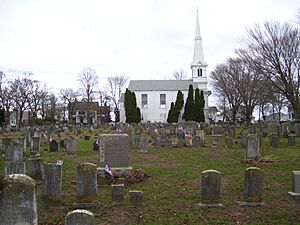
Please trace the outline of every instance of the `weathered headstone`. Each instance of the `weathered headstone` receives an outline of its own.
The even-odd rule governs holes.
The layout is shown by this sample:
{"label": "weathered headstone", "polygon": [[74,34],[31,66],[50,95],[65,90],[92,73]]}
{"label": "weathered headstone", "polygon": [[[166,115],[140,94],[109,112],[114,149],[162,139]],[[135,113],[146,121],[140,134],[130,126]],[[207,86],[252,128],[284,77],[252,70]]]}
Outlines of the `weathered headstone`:
{"label": "weathered headstone", "polygon": [[296,135],[294,134],[289,134],[288,137],[288,147],[290,147],[295,146],[296,142]]}
{"label": "weathered headstone", "polygon": [[255,167],[248,167],[245,172],[244,189],[244,193],[243,200],[238,202],[239,205],[252,206],[259,206],[263,204],[262,199],[263,187],[264,183],[263,176],[263,170],[259,168]]}
{"label": "weathered headstone", "polygon": [[297,125],[296,123],[294,127],[295,131],[295,135],[298,137],[300,137],[300,123],[297,123]]}
{"label": "weathered headstone", "polygon": [[95,140],[93,143],[93,151],[99,151],[99,147],[98,140]]}
{"label": "weathered headstone", "polygon": [[256,126],[255,125],[251,125],[249,128],[249,134],[256,134]]}
{"label": "weathered headstone", "polygon": [[16,174],[25,174],[25,162],[5,162],[5,175]]}
{"label": "weathered headstone", "polygon": [[212,128],[212,145],[219,146],[223,138],[223,127],[219,125],[214,125]]}
{"label": "weathered headstone", "polygon": [[247,138],[248,134],[246,133],[241,133],[241,147],[243,148],[247,148],[247,142],[248,144]]}
{"label": "weathered headstone", "polygon": [[117,206],[124,205],[124,184],[114,184],[110,185],[112,186],[112,205]]}
{"label": "weathered headstone", "polygon": [[225,138],[225,146],[229,148],[232,148],[234,143],[234,141],[233,137],[229,136],[228,136],[226,137]]}
{"label": "weathered headstone", "polygon": [[53,140],[51,141],[50,142],[50,152],[54,152],[58,151],[58,142],[54,140]]}
{"label": "weathered headstone", "polygon": [[177,133],[177,145],[178,147],[182,147],[186,145],[185,136],[185,132],[181,130],[180,129]]}
{"label": "weathered headstone", "polygon": [[77,183],[76,181],[77,187],[77,200],[78,202],[87,203],[91,203],[96,200],[97,196],[97,167],[95,164],[89,163],[82,163],[77,165],[77,174],[76,172],[77,179]]}
{"label": "weathered headstone", "polygon": [[268,123],[268,136],[269,136],[274,133],[278,135],[280,135],[280,128],[278,124],[276,123]]}
{"label": "weathered headstone", "polygon": [[43,171],[43,160],[40,158],[29,158],[28,162],[27,163],[27,175],[34,179],[36,182],[40,182],[44,179],[42,179]]}
{"label": "weathered headstone", "polygon": [[221,174],[219,171],[213,170],[206,170],[202,172],[201,183],[201,203],[198,205],[201,207],[220,207],[223,205],[220,203],[221,183]]}
{"label": "weathered headstone", "polygon": [[87,210],[80,209],[76,209],[68,213],[65,218],[65,225],[95,225],[95,219],[93,213]]}
{"label": "weathered headstone", "polygon": [[255,134],[249,134],[247,137],[247,142],[246,155],[246,159],[252,159],[256,160],[260,158],[261,158],[260,153],[260,144],[258,136]]}
{"label": "weathered headstone", "polygon": [[148,148],[147,150],[149,143],[149,142],[148,138],[144,137],[142,137],[140,143],[138,150],[138,153],[148,153]]}
{"label": "weathered headstone", "polygon": [[300,171],[293,171],[293,178],[292,187],[292,191],[288,192],[289,197],[293,199],[296,202],[294,203],[300,204]]}
{"label": "weathered headstone", "polygon": [[136,206],[142,206],[143,204],[143,197],[144,193],[141,191],[135,190],[131,190],[133,191],[129,191],[129,201],[131,205]]}
{"label": "weathered headstone", "polygon": [[36,198],[36,185],[35,181],[31,178],[25,175],[18,174],[15,174],[4,177],[0,182],[1,189],[0,194],[0,225],[38,225],[38,220]]}
{"label": "weathered headstone", "polygon": [[273,133],[269,135],[270,145],[272,147],[277,148],[279,144],[279,138],[278,134],[274,133]]}
{"label": "weathered headstone", "polygon": [[23,155],[25,155],[26,151],[26,138],[24,137],[19,137],[17,140],[19,146],[22,150],[23,151]]}
{"label": "weathered headstone", "polygon": [[201,137],[196,135],[196,136],[193,137],[192,142],[192,146],[197,147],[203,147],[204,145],[204,141]]}
{"label": "weathered headstone", "polygon": [[5,149],[6,155],[6,161],[11,162],[22,162],[24,159],[24,151],[22,147],[16,142],[12,141],[9,141],[11,142],[7,145],[6,146],[6,151]]}
{"label": "weathered headstone", "polygon": [[60,206],[61,202],[62,186],[62,166],[61,164],[53,163],[44,163],[43,166],[43,175],[42,196],[42,200],[49,206]]}
{"label": "weathered headstone", "polygon": [[107,164],[111,167],[129,167],[130,158],[129,155],[130,146],[129,141],[129,136],[126,134],[104,134],[99,136],[100,144],[100,166],[104,166],[103,167]]}
{"label": "weathered headstone", "polygon": [[66,145],[65,138],[61,137],[59,144],[60,142],[60,148],[62,148],[66,149]]}
{"label": "weathered headstone", "polygon": [[2,137],[2,144],[1,151],[2,149],[2,154],[6,154],[6,149],[10,147],[9,146],[12,140],[13,139],[4,137],[3,139]]}
{"label": "weathered headstone", "polygon": [[71,137],[70,137],[66,139],[65,138],[66,149],[66,153],[67,155],[71,155],[73,156],[77,154],[77,140],[75,138]]}
{"label": "weathered headstone", "polygon": [[40,148],[40,137],[32,137],[31,147],[30,152],[30,157],[37,157],[39,156]]}

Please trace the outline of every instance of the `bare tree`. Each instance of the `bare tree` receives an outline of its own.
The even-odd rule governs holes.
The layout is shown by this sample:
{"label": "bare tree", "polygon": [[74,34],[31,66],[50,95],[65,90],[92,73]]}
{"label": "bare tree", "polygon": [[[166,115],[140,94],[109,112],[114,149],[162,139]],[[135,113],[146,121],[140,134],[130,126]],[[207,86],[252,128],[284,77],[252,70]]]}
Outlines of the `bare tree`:
{"label": "bare tree", "polygon": [[60,98],[62,102],[63,108],[63,121],[67,121],[67,116],[66,118],[67,112],[66,114],[68,108],[69,111],[69,122],[73,113],[73,112],[75,104],[76,99],[78,95],[78,93],[72,89],[61,89],[60,92]]}
{"label": "bare tree", "polygon": [[286,23],[282,25],[278,22],[271,23],[267,21],[262,29],[259,25],[255,25],[254,28],[247,30],[247,38],[246,40],[247,48],[242,50],[237,50],[238,55],[244,59],[256,71],[268,79],[278,92],[287,98],[294,110],[295,119],[300,120],[300,50],[300,30]]}
{"label": "bare tree", "polygon": [[[222,101],[225,109],[225,105],[224,102],[227,102],[231,113],[231,119],[234,124],[236,121],[236,116],[242,102],[241,94],[240,94],[238,86],[239,84],[237,81],[239,77],[240,69],[239,59],[233,59],[229,58],[226,63],[217,65],[215,69],[211,72],[212,83],[213,87],[219,98]],[[226,116],[225,113],[226,112],[224,109],[224,117]]]}
{"label": "bare tree", "polygon": [[79,75],[78,81],[79,81],[81,88],[84,94],[84,97],[87,103],[87,120],[89,125],[91,122],[91,115],[90,110],[91,112],[91,106],[92,96],[93,92],[97,89],[99,77],[98,76],[96,73],[96,71],[88,67],[86,68],[84,68]]}
{"label": "bare tree", "polygon": [[121,75],[117,75],[110,77],[107,78],[107,90],[112,101],[114,105],[115,121],[119,123],[120,115],[118,103],[121,96],[121,94],[128,80],[128,78],[123,74]]}
{"label": "bare tree", "polygon": [[0,75],[1,80],[0,85],[0,106],[3,108],[5,117],[5,124],[9,125],[10,114],[11,116],[11,111],[15,105],[13,100],[12,97],[12,92],[8,85],[8,80],[4,73],[1,70]]}
{"label": "bare tree", "polygon": [[176,70],[172,73],[173,78],[176,80],[182,80],[186,78],[186,72],[181,68],[180,68]]}

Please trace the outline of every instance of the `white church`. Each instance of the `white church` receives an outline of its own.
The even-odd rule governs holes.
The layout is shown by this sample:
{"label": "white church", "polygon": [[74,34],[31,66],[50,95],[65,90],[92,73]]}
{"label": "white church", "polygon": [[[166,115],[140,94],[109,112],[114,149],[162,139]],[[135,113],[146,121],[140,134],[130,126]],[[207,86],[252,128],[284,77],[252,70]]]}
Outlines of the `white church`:
{"label": "white church", "polygon": [[[196,28],[194,46],[194,51],[193,62],[191,63],[192,77],[191,79],[183,80],[131,80],[128,87],[129,90],[135,92],[137,103],[137,105],[140,109],[142,117],[142,121],[147,122],[166,122],[169,109],[172,101],[175,103],[178,90],[181,90],[184,96],[184,104],[187,98],[189,85],[192,84],[195,90],[197,87],[204,92],[205,104],[204,113],[205,111],[205,119],[208,123],[208,96],[212,93],[207,87],[208,84],[206,72],[207,64],[204,60],[204,55],[203,51],[202,38],[200,32],[200,28],[198,16],[198,12],[197,11]],[[120,101],[120,122],[126,122],[124,104],[124,96]]]}

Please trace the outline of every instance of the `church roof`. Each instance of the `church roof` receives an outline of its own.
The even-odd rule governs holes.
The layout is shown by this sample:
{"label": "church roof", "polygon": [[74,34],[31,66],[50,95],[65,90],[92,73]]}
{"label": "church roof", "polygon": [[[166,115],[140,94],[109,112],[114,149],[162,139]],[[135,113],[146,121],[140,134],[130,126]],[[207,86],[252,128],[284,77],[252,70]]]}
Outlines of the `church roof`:
{"label": "church roof", "polygon": [[129,84],[129,85],[128,89],[132,91],[169,91],[188,90],[190,84],[196,85],[194,84],[197,84],[192,81],[194,80],[131,80]]}

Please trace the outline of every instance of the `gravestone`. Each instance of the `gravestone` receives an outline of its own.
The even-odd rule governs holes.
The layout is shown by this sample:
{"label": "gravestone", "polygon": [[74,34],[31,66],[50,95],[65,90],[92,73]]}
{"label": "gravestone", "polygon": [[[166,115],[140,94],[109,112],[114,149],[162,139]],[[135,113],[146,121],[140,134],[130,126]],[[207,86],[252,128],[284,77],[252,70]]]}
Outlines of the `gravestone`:
{"label": "gravestone", "polygon": [[248,134],[246,133],[241,133],[241,147],[243,148],[247,148],[247,142],[248,144],[247,139]]}
{"label": "gravestone", "polygon": [[58,151],[58,142],[54,140],[53,140],[51,141],[50,142],[50,152],[54,152]]}
{"label": "gravestone", "polygon": [[62,186],[62,166],[61,164],[53,163],[44,163],[43,166],[43,175],[42,196],[42,200],[49,206],[60,206],[61,202]]}
{"label": "gravestone", "polygon": [[269,136],[274,133],[278,135],[280,135],[280,128],[278,124],[276,123],[268,123],[268,136]]}
{"label": "gravestone", "polygon": [[185,132],[181,130],[180,129],[177,133],[177,145],[178,147],[182,147],[186,145],[185,136]]}
{"label": "gravestone", "polygon": [[37,157],[39,156],[40,148],[40,137],[32,137],[31,147],[30,152],[30,157]]}
{"label": "gravestone", "polygon": [[10,141],[8,145],[6,145],[6,151],[5,149],[6,155],[6,161],[11,162],[20,162],[24,161],[24,150],[18,143],[14,141]]}
{"label": "gravestone", "polygon": [[66,150],[66,154],[68,155],[75,156],[77,153],[77,141],[74,137],[70,137],[66,139],[65,138]]}
{"label": "gravestone", "polygon": [[144,137],[142,137],[140,143],[138,150],[138,153],[148,153],[148,148],[149,142],[148,138]]}
{"label": "gravestone", "polygon": [[27,163],[27,175],[34,179],[36,182],[40,182],[44,179],[42,179],[43,169],[43,160],[40,158],[29,158],[28,162]]}
{"label": "gravestone", "polygon": [[160,147],[161,145],[161,137],[157,136],[159,135],[154,135],[153,140],[153,145],[157,147]]}
{"label": "gravestone", "polygon": [[93,143],[93,151],[99,151],[99,147],[98,140],[95,140]]}
{"label": "gravestone", "polygon": [[124,184],[113,184],[111,185],[112,189],[112,205],[115,206],[119,206],[124,205]]}
{"label": "gravestone", "polygon": [[247,137],[247,142],[246,155],[246,159],[252,159],[256,160],[260,158],[261,158],[260,153],[260,144],[258,136],[255,134],[249,134]]}
{"label": "gravestone", "polygon": [[104,134],[99,136],[100,144],[100,166],[103,166],[108,165],[112,168],[113,167],[129,167],[130,158],[129,155],[130,145],[129,140],[129,136],[126,134]]}
{"label": "gravestone", "polygon": [[293,171],[293,178],[292,187],[292,191],[288,192],[289,197],[295,201],[295,203],[300,204],[300,171]]}
{"label": "gravestone", "polygon": [[196,135],[196,136],[193,137],[192,142],[192,146],[197,147],[203,147],[204,145],[204,141],[201,137]]}
{"label": "gravestone", "polygon": [[132,206],[137,206],[139,207],[143,205],[143,199],[144,193],[141,191],[135,190],[131,190],[133,191],[129,191],[129,201]]}
{"label": "gravestone", "polygon": [[221,143],[223,136],[223,127],[219,125],[214,125],[212,128],[212,145],[217,146]]}
{"label": "gravestone", "polygon": [[76,209],[68,213],[65,218],[65,225],[95,225],[95,219],[93,213],[87,210],[80,209]]}
{"label": "gravestone", "polygon": [[5,175],[16,174],[25,174],[25,162],[5,162]]}
{"label": "gravestone", "polygon": [[89,163],[82,163],[78,165],[77,166],[76,172],[77,180],[76,184],[77,186],[77,201],[83,203],[92,203],[97,197],[97,167],[95,164]]}
{"label": "gravestone", "polygon": [[279,143],[279,136],[275,133],[273,133],[269,135],[270,146],[276,148],[278,147]]}
{"label": "gravestone", "polygon": [[238,202],[239,205],[248,206],[259,206],[263,204],[262,199],[263,187],[264,183],[263,176],[263,170],[259,168],[255,167],[250,167],[246,169],[245,174],[244,187],[244,191],[243,200]]}
{"label": "gravestone", "polygon": [[12,139],[10,138],[3,137],[2,140],[2,148],[1,146],[2,154],[6,155],[4,154],[6,154],[6,149],[9,148],[10,142],[11,144]]}
{"label": "gravestone", "polygon": [[289,134],[288,137],[288,147],[290,147],[295,146],[296,142],[296,135],[294,134]]}
{"label": "gravestone", "polygon": [[25,155],[26,151],[26,138],[24,137],[19,137],[17,140],[17,142],[19,146],[22,150],[23,151],[23,155]]}
{"label": "gravestone", "polygon": [[18,174],[15,174],[4,177],[0,182],[1,189],[0,194],[0,225],[38,225],[38,220],[36,198],[36,185],[35,181],[31,178],[25,175]]}
{"label": "gravestone", "polygon": [[138,147],[140,143],[141,139],[141,136],[139,135],[135,135],[134,138],[135,147]]}
{"label": "gravestone", "polygon": [[255,125],[251,125],[249,128],[249,134],[256,134],[256,126]]}
{"label": "gravestone", "polygon": [[62,148],[66,149],[66,145],[65,138],[61,137],[60,142],[60,148]]}
{"label": "gravestone", "polygon": [[198,205],[201,207],[220,207],[223,205],[220,203],[221,183],[221,174],[219,171],[213,170],[206,170],[202,172],[201,183],[201,203]]}
{"label": "gravestone", "polygon": [[225,146],[229,148],[232,148],[234,144],[234,140],[233,137],[229,136],[228,136],[226,137],[225,138]]}

